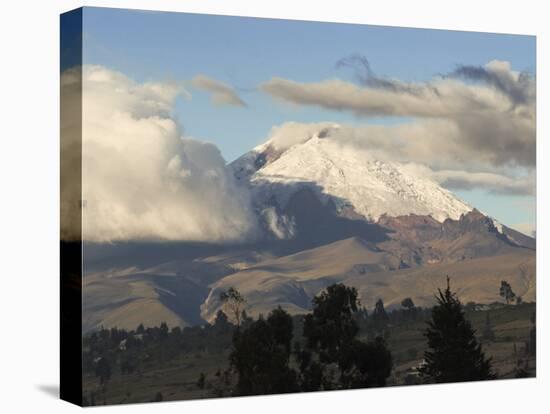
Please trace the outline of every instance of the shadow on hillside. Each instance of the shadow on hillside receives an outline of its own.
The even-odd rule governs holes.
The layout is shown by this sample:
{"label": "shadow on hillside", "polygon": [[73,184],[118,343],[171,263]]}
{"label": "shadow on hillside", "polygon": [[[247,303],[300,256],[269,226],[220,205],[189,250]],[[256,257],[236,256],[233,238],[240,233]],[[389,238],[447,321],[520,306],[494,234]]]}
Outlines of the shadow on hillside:
{"label": "shadow on hillside", "polygon": [[364,217],[356,213],[348,200],[324,194],[322,187],[312,182],[299,182],[290,184],[284,183],[268,183],[271,194],[293,194],[284,206],[279,206],[273,196],[270,202],[277,210],[279,214],[283,214],[294,219],[296,227],[296,238],[289,240],[270,241],[277,253],[291,254],[299,251],[316,247],[352,237],[358,237],[368,243],[378,243],[388,239],[390,230],[377,224],[366,221]]}
{"label": "shadow on hillside", "polygon": [[[143,241],[121,242],[106,244],[84,243],[84,265],[86,274],[107,269],[134,266],[142,269],[175,260],[192,260],[196,258],[245,251],[259,251],[268,252],[277,256],[295,253],[305,249],[309,249],[351,237],[358,237],[368,243],[377,243],[388,239],[389,229],[374,223],[370,223],[354,212],[352,207],[347,200],[324,194],[321,187],[312,182],[276,183],[269,184],[269,191],[273,194],[292,194],[285,206],[279,206],[273,197],[269,203],[278,213],[293,217],[296,225],[296,235],[295,239],[279,240],[271,235],[264,235],[259,239],[249,243],[216,244],[181,241],[155,241],[149,242]],[[325,199],[320,201],[318,195]]]}

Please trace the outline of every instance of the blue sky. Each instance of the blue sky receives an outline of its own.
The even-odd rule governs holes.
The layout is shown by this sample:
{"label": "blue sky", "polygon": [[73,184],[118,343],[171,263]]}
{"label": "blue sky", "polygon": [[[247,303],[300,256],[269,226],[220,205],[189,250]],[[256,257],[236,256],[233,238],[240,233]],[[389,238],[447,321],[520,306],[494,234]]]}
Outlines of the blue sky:
{"label": "blue sky", "polygon": [[[288,121],[307,122],[331,121],[359,126],[368,122],[389,123],[397,120],[386,118],[358,118],[350,112],[326,110],[310,106],[293,106],[276,102],[272,97],[257,90],[258,85],[276,76],[300,82],[316,82],[336,78],[353,81],[352,71],[336,68],[337,60],[355,53],[367,56],[377,75],[409,82],[427,81],[438,74],[449,73],[459,65],[481,66],[494,59],[509,61],[514,70],[535,72],[535,37],[526,36],[355,25],[158,12],[133,11],[119,9],[85,8],[84,13],[84,63],[102,65],[119,71],[137,81],[162,81],[169,80],[188,81],[199,73],[233,86],[248,107],[212,106],[209,95],[188,85],[193,99],[177,98],[175,113],[188,135],[215,143],[227,161],[231,161],[265,140],[271,127]],[[455,192],[462,198],[507,224],[535,223],[533,196],[496,195],[480,190],[463,190]]]}

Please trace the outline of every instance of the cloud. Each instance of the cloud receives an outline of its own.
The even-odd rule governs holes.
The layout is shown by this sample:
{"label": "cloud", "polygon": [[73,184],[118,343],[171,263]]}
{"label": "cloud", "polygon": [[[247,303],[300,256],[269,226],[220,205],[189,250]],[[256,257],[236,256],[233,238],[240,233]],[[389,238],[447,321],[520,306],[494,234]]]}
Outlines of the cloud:
{"label": "cloud", "polygon": [[[529,148],[519,145],[521,138],[513,141],[515,145],[506,146],[507,142],[504,137],[502,142],[498,142],[498,132],[503,131],[501,136],[505,135],[504,126],[495,125],[492,132],[486,132],[495,142],[496,147],[485,144],[472,139],[466,139],[464,132],[456,123],[445,119],[427,119],[392,125],[364,125],[355,127],[343,125],[338,128],[332,128],[326,133],[327,137],[342,145],[364,150],[381,160],[391,161],[420,163],[439,170],[444,169],[455,169],[473,171],[501,172],[511,169],[510,166],[525,165],[525,169],[531,169],[530,157],[534,157],[534,147]],[[512,149],[516,147],[516,155]]]}
{"label": "cloud", "polygon": [[267,143],[273,146],[276,151],[281,152],[297,144],[303,143],[315,135],[319,135],[322,137],[329,133],[332,129],[338,127],[336,124],[327,122],[315,123],[286,122],[280,125],[272,127],[268,137]]}
{"label": "cloud", "polygon": [[197,75],[192,80],[192,85],[197,88],[212,94],[212,100],[215,105],[224,105],[246,107],[247,105],[236,93],[233,88],[221,82],[203,75]]}
{"label": "cloud", "polygon": [[444,187],[453,190],[462,190],[483,189],[491,193],[498,194],[525,196],[535,195],[535,178],[533,173],[526,176],[511,177],[507,175],[487,172],[476,172],[461,170],[434,170],[424,165],[409,163],[403,167],[417,175],[432,179]]}
{"label": "cloud", "polygon": [[[247,192],[239,187],[217,148],[213,145],[182,136],[181,127],[171,115],[175,97],[185,92],[180,85],[172,83],[136,83],[121,73],[99,66],[84,66],[83,70],[82,181],[82,197],[87,201],[83,214],[83,238],[95,242],[109,242],[131,240],[187,240],[213,242],[238,241],[254,237],[257,225]],[[62,88],[70,74],[62,73]]]}
{"label": "cloud", "polygon": [[[276,99],[296,105],[315,106],[333,110],[350,112],[360,117],[410,117],[414,120],[405,126],[371,128],[369,135],[378,137],[379,144],[386,147],[396,142],[406,146],[398,152],[408,151],[412,161],[416,161],[415,156],[452,158],[456,161],[470,162],[498,167],[518,167],[535,168],[535,108],[534,79],[513,71],[507,63],[495,61],[489,63],[484,67],[487,77],[478,76],[479,82],[467,82],[457,76],[436,77],[429,82],[421,83],[405,83],[397,81],[388,81],[374,76],[367,61],[363,62],[357,57],[350,62],[346,60],[344,65],[361,64],[366,67],[361,86],[335,79],[311,83],[303,83],[275,77],[259,86],[261,90]],[[468,79],[475,75],[468,72]],[[391,143],[382,142],[389,138]]]}
{"label": "cloud", "polygon": [[517,177],[513,178],[505,175],[483,172],[474,172],[455,170],[442,170],[433,172],[432,178],[439,182],[444,187],[455,190],[469,190],[475,188],[480,188],[496,194],[521,195],[535,195],[535,184],[534,177],[530,175],[526,177]]}
{"label": "cloud", "polygon": [[507,96],[513,105],[522,105],[534,102],[535,96],[535,84],[534,80],[528,73],[513,71],[509,62],[494,60],[483,66],[460,65],[452,72],[447,76],[462,78],[470,80],[479,81],[491,85]]}
{"label": "cloud", "polygon": [[351,68],[357,81],[362,85],[377,89],[383,89],[395,92],[400,92],[415,93],[421,90],[413,85],[412,85],[396,80],[379,77],[374,73],[368,60],[366,57],[358,54],[354,54],[339,60],[336,64],[336,68]]}

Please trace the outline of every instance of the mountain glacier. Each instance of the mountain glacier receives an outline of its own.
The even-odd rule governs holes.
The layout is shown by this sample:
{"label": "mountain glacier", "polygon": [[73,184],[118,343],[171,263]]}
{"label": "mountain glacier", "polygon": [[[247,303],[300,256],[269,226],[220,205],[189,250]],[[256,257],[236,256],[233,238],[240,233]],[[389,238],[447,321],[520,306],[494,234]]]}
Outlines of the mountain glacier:
{"label": "mountain glacier", "polygon": [[277,206],[283,208],[294,193],[305,187],[311,189],[324,204],[332,199],[338,212],[346,215],[351,211],[371,222],[376,222],[383,216],[398,217],[412,214],[430,216],[440,222],[450,218],[456,220],[462,215],[471,211],[472,207],[432,180],[416,173],[415,169],[406,164],[376,160],[366,151],[345,145],[330,137],[330,132],[339,125],[320,125],[317,130],[310,131],[310,136],[296,137],[295,144],[280,148],[277,142],[277,134],[230,164],[238,180],[250,186],[256,205],[261,208],[275,202]]}

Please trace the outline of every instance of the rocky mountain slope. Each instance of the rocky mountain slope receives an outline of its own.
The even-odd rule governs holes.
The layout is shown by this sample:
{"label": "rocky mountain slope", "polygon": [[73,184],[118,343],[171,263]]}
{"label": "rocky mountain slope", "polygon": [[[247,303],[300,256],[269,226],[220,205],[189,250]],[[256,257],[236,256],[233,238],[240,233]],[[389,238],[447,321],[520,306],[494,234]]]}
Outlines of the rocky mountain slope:
{"label": "rocky mountain slope", "polygon": [[511,283],[517,294],[527,301],[535,300],[535,249],[519,245],[497,230],[493,221],[474,209],[457,220],[448,219],[441,223],[428,216],[384,217],[378,224],[388,231],[386,240],[374,243],[356,236],[293,254],[263,261],[221,279],[210,286],[211,292],[202,307],[201,316],[210,321],[220,307],[218,297],[220,292],[231,287],[237,288],[248,300],[248,311],[252,314],[266,313],[272,308],[280,305],[292,313],[300,313],[309,310],[312,298],[330,283],[341,282],[354,286],[358,289],[362,303],[370,309],[379,297],[389,306],[398,306],[404,297],[411,297],[417,305],[428,306],[434,303],[436,288],[444,286],[446,275],[450,276],[463,301],[473,301],[479,303],[488,303],[501,300],[499,293],[500,281],[504,279]]}

